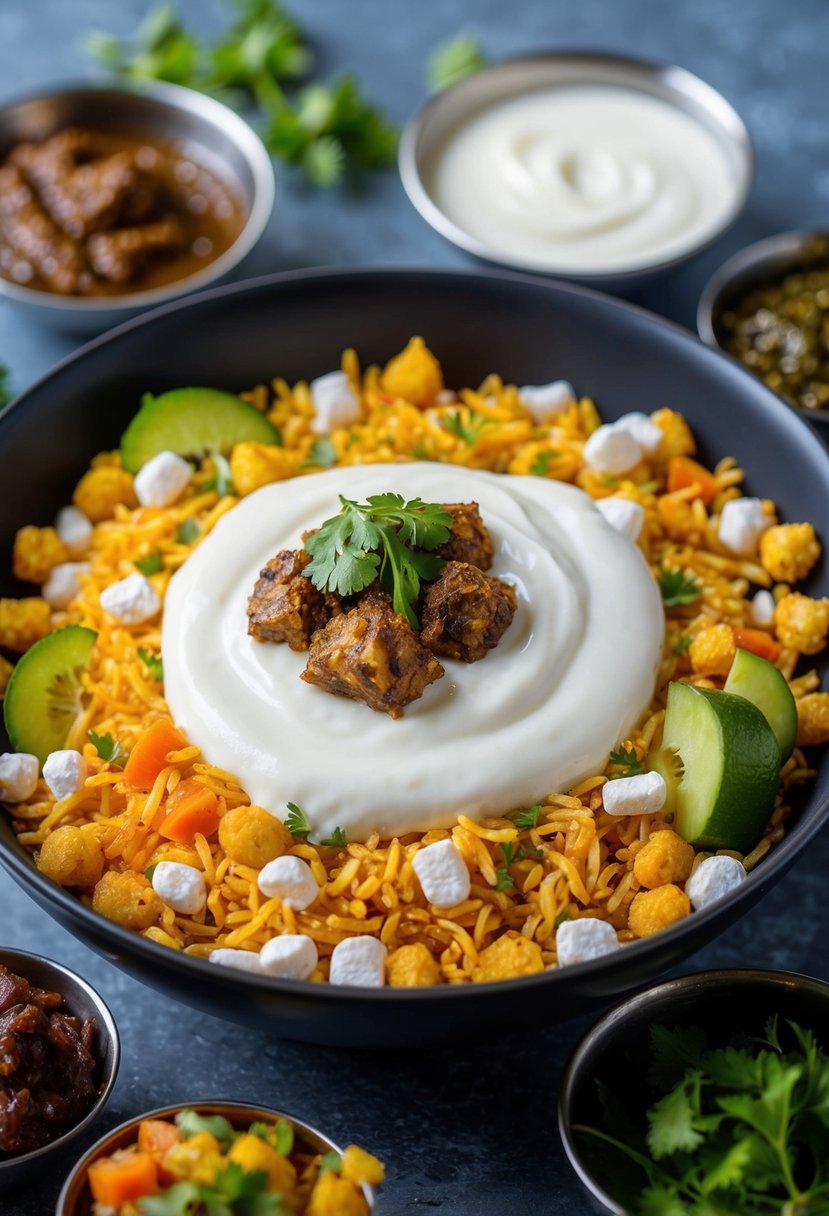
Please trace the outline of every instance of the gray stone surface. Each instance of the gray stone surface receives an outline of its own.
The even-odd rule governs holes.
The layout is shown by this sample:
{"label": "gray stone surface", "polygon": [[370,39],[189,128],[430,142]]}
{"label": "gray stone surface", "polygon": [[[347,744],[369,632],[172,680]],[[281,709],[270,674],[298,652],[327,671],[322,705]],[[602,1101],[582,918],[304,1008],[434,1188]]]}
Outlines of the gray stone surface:
{"label": "gray stone surface", "polygon": [[[513,1024],[489,1044],[438,1052],[379,1055],[306,1047],[235,1028],[171,1002],[144,988],[72,938],[0,873],[0,943],[48,954],[76,968],[105,994],[120,1025],[125,1055],[113,1102],[85,1143],[121,1120],[158,1104],[214,1096],[261,1101],[295,1112],[340,1138],[364,1143],[387,1161],[389,1176],[382,1209],[386,1214],[439,1210],[445,1216],[510,1216],[531,1211],[558,1216],[587,1216],[588,1206],[559,1149],[554,1117],[559,1079],[567,1055],[590,1018],[555,1027],[525,1024],[517,1007]],[[721,259],[754,238],[780,229],[824,223],[829,189],[825,118],[825,62],[829,16],[824,0],[725,4],[718,0],[585,0],[577,6],[525,0],[509,5],[491,0],[425,0],[417,5],[394,0],[308,0],[293,4],[313,38],[323,73],[352,67],[397,119],[403,120],[424,97],[423,66],[430,48],[462,27],[479,33],[493,56],[553,46],[615,49],[681,63],[721,89],[746,118],[756,142],[758,177],[747,211],[734,229],[713,250],[640,298],[647,306],[690,325],[701,285]],[[281,175],[276,215],[251,272],[326,264],[465,265],[466,259],[432,232],[411,209],[393,172],[348,193],[309,193]],[[796,867],[743,922],[689,961],[688,968],[739,965],[772,966],[829,976],[825,877],[829,869],[829,839],[825,832]],[[88,71],[78,38],[89,26],[127,32],[148,6],[137,0],[0,0],[0,99]],[[72,339],[40,331],[0,301],[0,356],[11,364],[15,386],[20,390],[75,347]],[[47,1216],[75,1153],[72,1149],[35,1188],[0,1200],[3,1216]],[[185,14],[206,31],[217,26],[223,10],[217,0],[187,0]]]}

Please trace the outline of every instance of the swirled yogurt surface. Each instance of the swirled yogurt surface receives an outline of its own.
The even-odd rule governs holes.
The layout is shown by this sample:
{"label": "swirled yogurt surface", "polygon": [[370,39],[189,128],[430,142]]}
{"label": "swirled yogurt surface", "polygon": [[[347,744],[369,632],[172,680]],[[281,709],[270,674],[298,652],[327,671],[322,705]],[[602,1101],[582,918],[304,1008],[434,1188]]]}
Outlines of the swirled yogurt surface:
{"label": "swirled yogurt surface", "polygon": [[722,146],[704,126],[668,102],[630,89],[606,86],[565,86],[545,89],[495,103],[457,127],[445,141],[432,166],[428,187],[437,205],[459,227],[498,254],[531,265],[572,272],[612,272],[650,265],[675,257],[714,234],[732,212],[738,190],[737,177]]}
{"label": "swirled yogurt surface", "polygon": [[[301,804],[319,839],[340,825],[352,840],[450,826],[461,812],[480,818],[531,803],[547,792],[564,789],[599,769],[651,701],[663,639],[664,616],[656,584],[638,548],[609,525],[586,494],[573,487],[535,477],[501,476],[432,462],[341,468],[261,488],[224,516],[171,581],[165,605],[163,644],[166,694],[173,717],[211,762],[234,773],[255,802],[282,817],[288,800]],[[492,573],[516,587],[519,609],[497,648],[476,664],[444,661],[446,673],[396,720],[301,681],[306,658],[283,645],[257,642],[247,634],[246,604],[261,567],[282,548],[301,548],[301,534],[339,511],[339,493],[356,500],[388,490],[434,502],[476,501],[497,548]]]}

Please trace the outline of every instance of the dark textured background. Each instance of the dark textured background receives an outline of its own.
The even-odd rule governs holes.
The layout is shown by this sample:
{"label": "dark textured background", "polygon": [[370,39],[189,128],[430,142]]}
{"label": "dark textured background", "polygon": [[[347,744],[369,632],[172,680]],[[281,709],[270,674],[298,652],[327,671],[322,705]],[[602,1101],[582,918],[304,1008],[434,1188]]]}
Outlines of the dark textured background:
{"label": "dark textured background", "polygon": [[[426,1053],[376,1055],[305,1047],[223,1024],[146,990],[73,939],[0,873],[0,942],[60,959],[84,975],[104,993],[120,1026],[124,1054],[120,1078],[110,1107],[77,1152],[107,1128],[152,1106],[202,1097],[247,1099],[279,1106],[323,1127],[336,1139],[364,1143],[389,1163],[382,1209],[387,1215],[439,1210],[443,1216],[509,1216],[531,1212],[560,1216],[586,1216],[590,1209],[560,1152],[555,1122],[558,1083],[565,1059],[590,1018],[554,1027],[527,1023],[519,1006],[503,1033],[486,1044]],[[726,4],[719,0],[583,0],[578,6],[542,0],[419,0],[295,0],[292,6],[313,39],[323,74],[351,67],[397,120],[404,120],[424,97],[424,61],[436,43],[462,28],[479,33],[492,57],[547,47],[591,47],[630,52],[683,64],[722,91],[747,120],[757,151],[757,180],[747,211],[732,232],[707,254],[638,298],[648,306],[690,326],[701,286],[720,261],[747,242],[783,228],[825,224],[829,192],[829,137],[825,117],[829,8],[823,0]],[[326,264],[464,265],[466,259],[432,232],[411,208],[393,171],[348,194],[306,191],[280,176],[276,213],[250,273]],[[795,869],[740,925],[689,961],[688,968],[753,965],[799,970],[829,978],[827,887],[829,837],[825,832]],[[148,7],[138,0],[0,0],[0,101],[36,86],[81,76],[90,70],[78,41],[88,27],[127,32]],[[19,391],[74,347],[72,339],[40,331],[0,303],[0,357],[9,363]],[[36,1188],[0,1200],[2,1216],[47,1216],[77,1150],[71,1148]],[[181,8],[205,32],[218,26],[224,9],[218,0],[187,0]]]}

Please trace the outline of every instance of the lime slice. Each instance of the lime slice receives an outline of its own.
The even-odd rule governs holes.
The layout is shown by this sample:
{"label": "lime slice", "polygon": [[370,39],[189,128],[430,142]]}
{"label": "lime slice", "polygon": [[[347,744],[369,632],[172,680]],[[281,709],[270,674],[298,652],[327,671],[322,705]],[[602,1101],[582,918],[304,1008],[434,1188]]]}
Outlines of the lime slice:
{"label": "lime slice", "polygon": [[181,456],[199,459],[213,453],[225,455],[239,442],[280,444],[280,433],[259,411],[236,396],[215,389],[194,387],[171,390],[156,397],[145,393],[141,407],[122,437],[121,444],[122,463],[127,471],[134,473],[153,457],[163,451],[171,451]]}
{"label": "lime slice", "polygon": [[783,675],[771,662],[746,650],[738,649],[724,686],[725,692],[741,696],[749,700],[763,713],[775,734],[783,762],[791,755],[796,741],[798,720],[795,699]]}
{"label": "lime slice", "polygon": [[676,831],[697,848],[709,850],[728,849],[747,854],[758,841],[773,811],[779,781],[780,751],[773,730],[761,711],[748,699],[725,692],[697,688],[681,683],[670,683],[662,747],[679,758],[683,772],[675,788]]}
{"label": "lime slice", "polygon": [[86,666],[98,635],[94,630],[71,624],[48,635],[33,645],[19,660],[9,681],[4,701],[4,720],[11,744],[16,751],[35,755],[42,766],[49,754],[64,747],[70,730],[81,711],[81,675]]}

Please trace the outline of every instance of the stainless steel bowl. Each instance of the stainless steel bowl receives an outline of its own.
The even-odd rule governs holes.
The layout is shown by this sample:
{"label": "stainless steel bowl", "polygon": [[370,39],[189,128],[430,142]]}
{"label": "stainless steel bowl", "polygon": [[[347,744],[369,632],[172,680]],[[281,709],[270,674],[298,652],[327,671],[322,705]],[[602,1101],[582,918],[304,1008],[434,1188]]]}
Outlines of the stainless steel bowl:
{"label": "stainless steel bowl", "polygon": [[[293,1116],[263,1106],[226,1101],[213,1100],[180,1103],[146,1112],[121,1124],[94,1144],[75,1166],[64,1184],[57,1201],[55,1216],[89,1216],[91,1208],[91,1195],[87,1183],[87,1169],[96,1160],[134,1143],[139,1123],[145,1119],[171,1119],[182,1110],[193,1109],[204,1116],[224,1116],[236,1128],[256,1121],[271,1123],[284,1120],[293,1125],[297,1141],[314,1153],[324,1154],[330,1152],[341,1154],[343,1150],[325,1134]],[[370,1214],[376,1211],[375,1193],[372,1187],[362,1186]]]}
{"label": "stainless steel bowl", "polygon": [[596,1212],[625,1216],[626,1208],[607,1188],[618,1182],[617,1168],[625,1163],[603,1144],[598,1164],[586,1150],[586,1142],[574,1133],[574,1124],[601,1125],[603,1114],[596,1082],[601,1077],[615,1092],[628,1092],[636,1104],[651,1057],[650,1033],[653,1025],[698,1026],[710,1033],[711,1043],[724,1044],[732,1033],[761,1031],[769,1016],[800,1021],[824,1037],[829,1023],[829,984],[797,973],[749,969],[734,969],[693,973],[645,990],[616,1006],[588,1031],[570,1057],[561,1086],[559,1106],[559,1131],[568,1160],[590,1195]]}
{"label": "stainless steel bowl", "polygon": [[[723,264],[706,284],[697,307],[697,330],[702,340],[714,349],[724,350],[721,318],[737,298],[749,290],[779,279],[791,272],[807,269],[815,263],[829,264],[829,231],[787,231],[761,240],[743,249]],[[809,409],[790,406],[803,417],[823,427],[829,427],[829,409]]]}
{"label": "stainless steel bowl", "polygon": [[[754,158],[750,136],[740,116],[722,95],[695,75],[678,66],[590,51],[555,51],[514,58],[488,68],[433,96],[409,121],[402,134],[399,153],[399,172],[407,195],[425,220],[452,243],[481,259],[518,269],[556,276],[607,290],[635,289],[694,256],[718,239],[732,224],[745,204],[753,180]],[[737,184],[733,206],[719,229],[704,241],[668,260],[619,271],[576,272],[500,254],[454,223],[437,204],[430,183],[432,168],[443,144],[457,127],[493,104],[552,86],[593,85],[622,87],[666,101],[696,120],[717,139],[733,167]]]}
{"label": "stainless steel bowl", "polygon": [[0,161],[11,146],[21,141],[42,141],[71,124],[172,139],[193,150],[194,157],[234,187],[242,202],[245,219],[240,234],[230,248],[195,274],[154,289],[94,298],[66,296],[13,283],[0,276],[0,291],[37,321],[72,332],[91,334],[103,331],[144,311],[225,279],[246,258],[261,237],[273,209],[275,189],[272,161],[261,141],[249,125],[225,105],[198,92],[170,84],[139,84],[116,87],[88,83],[72,84],[12,101],[0,108]]}
{"label": "stainless steel bowl", "polygon": [[[80,977],[61,964],[34,954],[0,947],[0,962],[13,972],[25,978],[34,986],[60,993],[70,1013],[83,1019],[94,1018],[97,1027],[96,1046],[98,1096],[85,1117],[62,1135],[39,1149],[13,1156],[0,1154],[0,1196],[21,1187],[37,1175],[55,1168],[55,1158],[100,1115],[111,1094],[119,1069],[120,1047],[117,1027],[108,1007],[98,993]],[[7,1210],[0,1201],[0,1209]]]}

